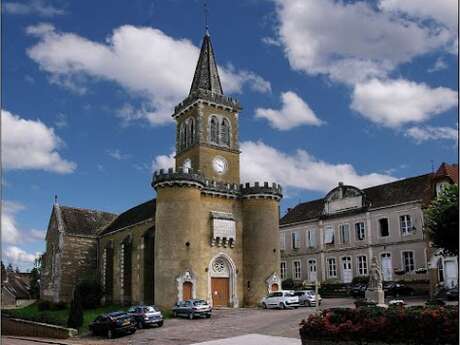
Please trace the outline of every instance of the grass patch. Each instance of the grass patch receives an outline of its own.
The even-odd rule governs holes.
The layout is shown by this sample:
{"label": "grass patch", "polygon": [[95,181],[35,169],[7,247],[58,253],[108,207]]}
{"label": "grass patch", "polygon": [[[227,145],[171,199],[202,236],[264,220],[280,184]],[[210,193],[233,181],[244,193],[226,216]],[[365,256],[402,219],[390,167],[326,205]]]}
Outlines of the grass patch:
{"label": "grass patch", "polygon": [[[69,311],[69,307],[61,310],[52,310],[42,311],[38,310],[38,305],[35,303],[29,306],[19,309],[1,311],[5,314],[11,315],[12,317],[22,319],[62,326],[66,327]],[[98,315],[115,311],[127,311],[128,307],[124,307],[117,305],[109,305],[96,308],[84,310],[83,326],[78,330],[80,335],[88,332],[88,326]]]}

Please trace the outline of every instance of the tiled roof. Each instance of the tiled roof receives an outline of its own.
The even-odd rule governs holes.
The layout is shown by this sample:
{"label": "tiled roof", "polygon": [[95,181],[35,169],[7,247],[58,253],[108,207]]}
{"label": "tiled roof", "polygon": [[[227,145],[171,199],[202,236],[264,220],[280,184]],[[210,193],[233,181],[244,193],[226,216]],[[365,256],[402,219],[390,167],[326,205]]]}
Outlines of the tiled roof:
{"label": "tiled roof", "polygon": [[204,37],[200,53],[195,72],[190,91],[191,95],[194,91],[203,90],[207,90],[218,94],[223,95],[223,92],[220,80],[213,50],[210,37],[208,33]]}
{"label": "tiled roof", "polygon": [[64,232],[69,234],[88,235],[96,235],[97,230],[98,230],[110,223],[118,215],[107,212],[97,210],[76,208],[66,206],[54,205],[60,212]]}
{"label": "tiled roof", "polygon": [[446,177],[446,176],[450,178],[454,183],[458,184],[459,179],[459,175],[458,164],[448,164],[443,162],[435,174],[435,178]]}
{"label": "tiled roof", "polygon": [[[383,207],[419,200],[426,204],[432,199],[432,180],[433,174],[430,173],[393,182],[364,189],[363,190],[370,209],[375,208]],[[292,209],[290,209],[286,215],[281,218],[280,223],[282,225],[290,224],[315,219],[322,217],[324,202],[324,198],[315,200],[299,204]]]}
{"label": "tiled roof", "polygon": [[12,295],[17,299],[30,299],[29,284],[22,279],[19,275],[14,272],[7,272],[7,279],[2,284],[2,288],[6,289]]}
{"label": "tiled roof", "polygon": [[148,201],[134,207],[122,213],[111,223],[104,229],[99,234],[106,234],[149,219],[150,218],[154,219],[155,215],[156,203],[156,198]]}

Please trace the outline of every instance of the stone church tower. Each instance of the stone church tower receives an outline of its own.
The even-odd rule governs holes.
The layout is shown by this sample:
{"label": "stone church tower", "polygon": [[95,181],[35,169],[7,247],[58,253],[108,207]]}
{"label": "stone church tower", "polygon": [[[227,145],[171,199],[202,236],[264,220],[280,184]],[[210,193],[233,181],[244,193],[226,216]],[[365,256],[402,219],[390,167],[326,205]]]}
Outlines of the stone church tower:
{"label": "stone church tower", "polygon": [[209,301],[215,306],[234,307],[257,304],[265,294],[280,287],[279,273],[280,261],[278,226],[279,218],[279,202],[282,196],[280,185],[266,183],[240,184],[239,136],[238,117],[241,107],[237,100],[224,95],[219,76],[210,37],[207,32],[204,37],[189,95],[175,107],[173,117],[176,121],[176,154],[175,169],[155,171],[152,184],[157,193],[155,214],[154,269],[154,303],[167,309],[179,300],[190,298],[201,298]]}

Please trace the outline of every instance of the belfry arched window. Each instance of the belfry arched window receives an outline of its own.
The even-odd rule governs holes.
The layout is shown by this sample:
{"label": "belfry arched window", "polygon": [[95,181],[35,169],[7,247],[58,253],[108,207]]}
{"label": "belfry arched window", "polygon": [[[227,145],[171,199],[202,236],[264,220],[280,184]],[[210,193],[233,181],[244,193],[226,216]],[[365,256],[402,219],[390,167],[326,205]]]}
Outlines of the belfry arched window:
{"label": "belfry arched window", "polygon": [[218,122],[216,118],[217,117],[212,117],[210,122],[210,126],[209,131],[210,129],[210,139],[211,143],[219,144],[217,143],[219,143],[218,136],[219,138]]}
{"label": "belfry arched window", "polygon": [[179,137],[180,149],[185,149],[186,143],[185,123],[181,123],[179,131]]}
{"label": "belfry arched window", "polygon": [[221,123],[220,132],[220,143],[227,146],[230,146],[230,126],[228,120],[225,118],[224,118]]}
{"label": "belfry arched window", "polygon": [[194,120],[193,118],[189,118],[187,122],[187,143],[187,147],[191,146],[194,142],[195,134],[195,125]]}

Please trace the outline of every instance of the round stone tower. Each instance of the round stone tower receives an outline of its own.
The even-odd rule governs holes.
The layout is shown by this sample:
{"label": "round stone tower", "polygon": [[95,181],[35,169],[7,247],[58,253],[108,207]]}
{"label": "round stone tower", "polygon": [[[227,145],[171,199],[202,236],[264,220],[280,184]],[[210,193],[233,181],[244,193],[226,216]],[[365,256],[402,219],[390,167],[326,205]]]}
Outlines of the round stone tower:
{"label": "round stone tower", "polygon": [[281,282],[278,274],[280,267],[279,230],[279,202],[282,196],[281,186],[275,184],[269,185],[266,181],[263,186],[256,183],[252,186],[248,183],[241,187],[243,219],[244,226],[243,239],[244,270],[245,296],[244,301],[247,306],[257,305],[264,296],[270,291],[281,289]]}

